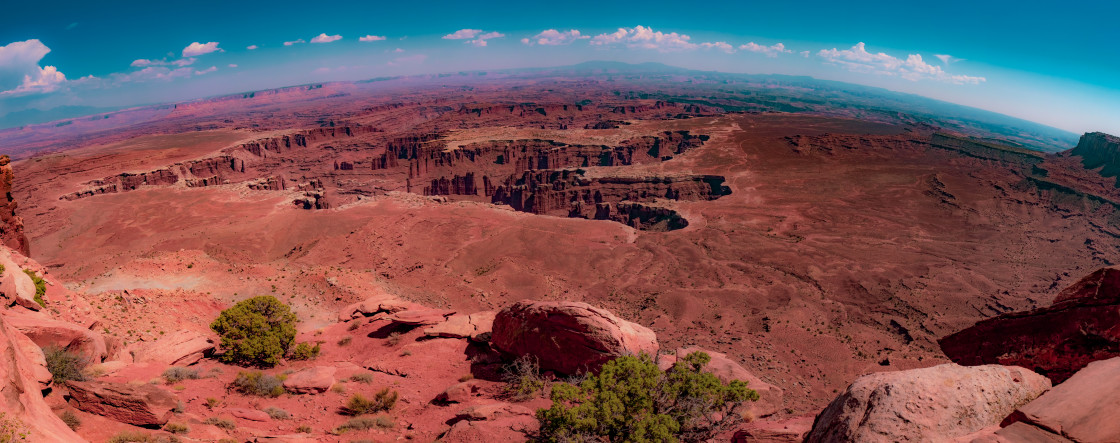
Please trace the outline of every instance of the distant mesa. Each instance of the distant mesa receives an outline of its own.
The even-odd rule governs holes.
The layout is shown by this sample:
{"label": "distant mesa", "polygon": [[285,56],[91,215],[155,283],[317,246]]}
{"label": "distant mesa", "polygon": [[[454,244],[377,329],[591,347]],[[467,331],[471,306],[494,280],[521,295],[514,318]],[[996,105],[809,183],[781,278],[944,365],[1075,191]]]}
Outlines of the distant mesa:
{"label": "distant mesa", "polygon": [[1071,155],[1080,156],[1084,165],[1088,169],[1094,169],[1101,168],[1100,174],[1105,176],[1114,177],[1120,176],[1120,137],[1098,132],[1091,132],[1083,135],[1076,147],[1069,151]]}

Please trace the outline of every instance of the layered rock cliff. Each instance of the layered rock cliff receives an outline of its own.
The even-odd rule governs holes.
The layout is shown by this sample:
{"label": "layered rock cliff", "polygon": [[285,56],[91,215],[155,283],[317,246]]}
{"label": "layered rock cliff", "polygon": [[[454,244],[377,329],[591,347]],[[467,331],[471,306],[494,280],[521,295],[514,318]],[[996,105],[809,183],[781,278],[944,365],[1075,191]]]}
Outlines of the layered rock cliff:
{"label": "layered rock cliff", "polygon": [[1120,176],[1120,137],[1098,132],[1084,133],[1076,147],[1069,151],[1070,155],[1080,156],[1084,166],[1088,169],[1101,168],[1100,175],[1112,177]]}
{"label": "layered rock cliff", "polygon": [[10,158],[3,154],[0,158],[0,193],[3,197],[0,201],[0,242],[26,256],[30,256],[29,241],[23,231],[23,219],[16,214],[17,205],[12,196],[12,186],[14,175]]}

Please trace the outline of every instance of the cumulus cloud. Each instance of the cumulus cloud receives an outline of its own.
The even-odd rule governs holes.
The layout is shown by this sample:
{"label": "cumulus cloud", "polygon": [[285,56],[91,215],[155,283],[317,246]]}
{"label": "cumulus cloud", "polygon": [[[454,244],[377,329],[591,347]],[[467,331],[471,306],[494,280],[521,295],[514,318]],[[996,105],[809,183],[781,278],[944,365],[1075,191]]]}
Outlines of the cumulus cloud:
{"label": "cumulus cloud", "polygon": [[987,81],[984,77],[948,74],[939,66],[934,66],[926,63],[920,54],[909,54],[905,60],[881,52],[877,53],[867,52],[865,43],[861,42],[851,48],[844,50],[832,49],[819,51],[818,55],[830,63],[838,65],[854,72],[871,73],[881,75],[896,76],[913,81],[924,79],[960,84],[977,84]]}
{"label": "cumulus cloud", "polygon": [[321,34],[311,39],[311,43],[328,43],[336,41],[342,39],[341,35],[328,35],[322,32]]}
{"label": "cumulus cloud", "polygon": [[143,69],[129,73],[121,73],[113,74],[113,78],[118,82],[137,82],[158,80],[163,81],[169,81],[178,78],[190,77],[195,71],[189,67],[184,67],[173,69],[162,66],[150,66]]}
{"label": "cumulus cloud", "polygon": [[386,36],[365,35],[367,36],[359,37],[359,41],[363,42],[367,42],[380,41],[386,40]]}
{"label": "cumulus cloud", "polygon": [[192,57],[210,53],[217,51],[225,51],[218,47],[219,43],[217,42],[209,42],[205,43],[193,42],[182,50],[182,57]]}
{"label": "cumulus cloud", "polygon": [[642,26],[637,26],[633,28],[618,28],[617,32],[606,34],[600,34],[591,39],[590,44],[598,46],[607,46],[621,44],[631,48],[651,49],[664,52],[671,51],[696,49],[701,46],[691,42],[690,36],[676,33],[677,32],[665,33]]}
{"label": "cumulus cloud", "polygon": [[240,67],[236,64],[228,64],[228,67],[231,68],[237,68]]}
{"label": "cumulus cloud", "polygon": [[173,65],[181,67],[193,64],[197,59],[193,58],[186,58],[169,61],[166,58],[157,60],[153,59],[138,59],[133,61],[129,66],[136,67],[159,66]]}
{"label": "cumulus cloud", "polygon": [[935,54],[935,58],[936,57],[941,60],[942,64],[949,65],[956,62],[964,61],[966,59],[958,58],[944,54]]}
{"label": "cumulus cloud", "polygon": [[246,49],[251,50],[253,50],[258,49],[258,45],[256,45],[254,44],[247,47]]}
{"label": "cumulus cloud", "polygon": [[721,41],[719,42],[705,42],[700,44],[703,48],[708,49],[715,49],[720,50],[727,53],[731,53],[735,52],[734,47],[730,44]]}
{"label": "cumulus cloud", "polygon": [[0,47],[0,95],[18,95],[53,92],[66,83],[65,75],[53,66],[40,66],[39,62],[51,50],[37,39],[32,39],[27,41],[15,42]]}
{"label": "cumulus cloud", "polygon": [[769,46],[760,45],[753,42],[748,42],[748,43],[740,46],[739,49],[752,52],[764,54],[768,57],[776,57],[783,53],[792,53],[792,51],[785,48],[784,43],[779,43]]}
{"label": "cumulus cloud", "polygon": [[442,37],[444,39],[456,40],[467,39],[472,39],[476,36],[482,33],[484,31],[477,29],[460,29],[460,30]]}
{"label": "cumulus cloud", "polygon": [[802,57],[807,58],[810,56],[810,51],[801,51],[800,54]]}
{"label": "cumulus cloud", "polygon": [[295,44],[299,44],[306,43],[306,41],[302,39],[296,39],[298,40],[290,41],[286,41],[282,44],[285,46],[291,46]]}
{"label": "cumulus cloud", "polygon": [[219,69],[215,66],[211,66],[211,67],[204,70],[195,71],[194,74],[197,75],[202,75],[213,72],[217,71]]}
{"label": "cumulus cloud", "polygon": [[524,38],[520,41],[524,44],[533,45],[531,44],[558,46],[559,45],[566,45],[578,40],[591,38],[583,34],[578,30],[559,31],[555,29],[547,29],[529,38]]}

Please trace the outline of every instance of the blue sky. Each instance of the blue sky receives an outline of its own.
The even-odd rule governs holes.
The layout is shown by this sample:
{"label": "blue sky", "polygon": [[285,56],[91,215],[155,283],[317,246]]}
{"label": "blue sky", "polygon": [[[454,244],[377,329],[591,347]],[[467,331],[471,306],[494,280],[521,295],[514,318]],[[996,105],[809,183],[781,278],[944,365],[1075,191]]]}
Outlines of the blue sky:
{"label": "blue sky", "polygon": [[563,65],[590,60],[655,61],[683,67],[730,72],[795,74],[883,87],[1000,112],[1077,132],[1097,130],[1120,134],[1120,28],[1108,24],[1120,14],[1120,2],[965,1],[917,2],[770,2],[490,2],[235,2],[144,2],[16,3],[5,5],[0,21],[0,113],[67,105],[113,107],[162,102],[310,82],[451,71]]}

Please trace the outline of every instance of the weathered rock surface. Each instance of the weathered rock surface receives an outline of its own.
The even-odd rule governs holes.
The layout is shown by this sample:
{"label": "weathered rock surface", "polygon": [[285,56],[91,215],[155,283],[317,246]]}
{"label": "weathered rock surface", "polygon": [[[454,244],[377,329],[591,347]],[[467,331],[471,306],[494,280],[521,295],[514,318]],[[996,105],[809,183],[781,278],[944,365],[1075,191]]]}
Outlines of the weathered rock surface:
{"label": "weathered rock surface", "polygon": [[813,417],[798,417],[792,419],[777,421],[764,420],[754,421],[739,429],[732,436],[732,443],[801,443],[812,427]]}
{"label": "weathered rock surface", "polygon": [[506,307],[497,314],[493,323],[491,342],[496,349],[513,356],[530,355],[538,359],[541,370],[551,370],[566,374],[572,374],[598,370],[606,362],[619,356],[643,353],[656,356],[659,348],[654,332],[643,326],[620,319],[607,311],[582,302],[531,301],[525,300]]}
{"label": "weathered rock surface", "polygon": [[1098,132],[1093,132],[1082,135],[1077,146],[1069,152],[1073,155],[1080,156],[1086,169],[1092,169],[1101,168],[1101,175],[1114,177],[1120,174],[1120,137]]}
{"label": "weathered rock surface", "polygon": [[1102,268],[1062,291],[1051,306],[1029,311],[1006,314],[982,321],[971,327],[938,340],[942,349],[954,362],[966,365],[995,364],[1024,366],[1047,376],[1056,383],[1060,383],[1092,361],[1120,356],[1120,268]]}
{"label": "weathered rock surface", "polygon": [[14,310],[6,310],[2,315],[15,329],[26,335],[35,343],[41,347],[52,346],[58,346],[79,353],[88,359],[90,363],[99,363],[107,356],[107,349],[103,337],[98,333],[72,323],[53,319],[42,313]]}
{"label": "weathered rock surface", "polygon": [[325,392],[336,382],[335,375],[337,371],[336,367],[324,366],[315,367],[303,369],[291,374],[284,380],[283,385],[286,390],[293,393],[302,394],[312,394]]}
{"label": "weathered rock surface", "polygon": [[1011,430],[1003,429],[995,433],[1008,438],[1015,435],[1030,433],[1044,435],[1049,433],[1051,438],[1063,437],[1081,443],[1099,443],[1120,441],[1120,357],[1091,363],[1064,382],[1018,409],[1003,421],[1004,426],[1020,423],[1036,428],[1033,433],[1018,426]]}
{"label": "weathered rock surface", "polygon": [[43,307],[34,300],[36,290],[35,285],[33,281],[21,268],[17,263],[5,254],[0,254],[0,263],[3,267],[4,271],[0,278],[0,293],[4,297],[8,299],[11,305],[17,305],[34,311],[38,311]]}
{"label": "weathered rock surface", "polygon": [[1022,368],[991,365],[975,367],[965,367],[954,364],[944,364],[935,367],[895,372],[877,373],[860,377],[818,415],[806,442],[842,442],[949,441],[975,432],[999,422],[1018,407],[1032,400],[1051,387],[1049,379]]}
{"label": "weathered rock surface", "polygon": [[760,400],[748,403],[745,410],[756,418],[765,417],[777,413],[783,406],[784,393],[782,389],[764,382],[739,364],[729,359],[725,354],[693,347],[685,347],[677,350],[675,354],[669,355],[665,354],[657,356],[659,367],[663,370],[669,370],[677,360],[695,351],[703,351],[710,356],[711,360],[704,370],[712,373],[725,383],[734,380],[740,380],[748,382],[748,387],[758,392]]}
{"label": "weathered rock surface", "polygon": [[96,381],[68,382],[70,403],[79,410],[106,417],[118,422],[147,427],[157,427],[166,424],[178,402],[173,394],[159,387],[147,384],[135,385]]}
{"label": "weathered rock surface", "polygon": [[[29,432],[29,441],[58,442],[80,442],[85,441],[62,422],[46,403],[41,393],[45,367],[41,351],[36,355],[27,345],[31,341],[11,327],[5,318],[0,318],[0,390],[4,395],[0,396],[0,411],[23,422]],[[49,372],[46,376],[49,381]]]}
{"label": "weathered rock surface", "polygon": [[26,359],[29,364],[31,380],[37,381],[41,389],[45,389],[51,385],[53,376],[47,368],[45,357],[43,350],[29,338],[23,334],[16,333],[12,335],[11,339],[16,348]]}
{"label": "weathered rock surface", "polygon": [[379,313],[393,313],[406,310],[423,310],[428,308],[418,304],[406,301],[402,301],[391,295],[386,293],[378,293],[360,302],[349,305],[340,310],[339,317],[339,321],[348,321],[356,318],[372,316]]}
{"label": "weathered rock surface", "polygon": [[29,241],[24,232],[23,219],[16,214],[17,204],[14,200],[12,190],[14,175],[9,155],[0,155],[0,197],[0,234],[0,241],[6,246],[19,252],[25,256],[30,256]]}
{"label": "weathered rock surface", "polygon": [[232,416],[246,420],[261,422],[266,422],[271,421],[271,417],[265,411],[241,408],[228,408],[227,410]]}
{"label": "weathered rock surface", "polygon": [[439,402],[448,403],[466,403],[478,389],[478,385],[476,381],[472,380],[458,383],[449,387],[435,399]]}
{"label": "weathered rock surface", "polygon": [[433,325],[444,322],[447,318],[455,313],[455,311],[447,310],[426,309],[422,310],[409,310],[397,312],[388,315],[387,317],[391,322],[412,326],[418,326]]}
{"label": "weathered rock surface", "polygon": [[476,313],[453,315],[447,318],[447,320],[424,330],[425,335],[433,337],[456,338],[467,338],[476,341],[485,341],[484,339],[488,338],[492,330],[494,319],[497,313],[494,311],[485,311]]}
{"label": "weathered rock surface", "polygon": [[213,353],[215,349],[215,343],[213,339],[197,332],[185,330],[181,330],[173,333],[168,334],[153,342],[143,344],[132,352],[134,361],[138,363],[149,362],[183,366],[195,364],[203,358]]}

